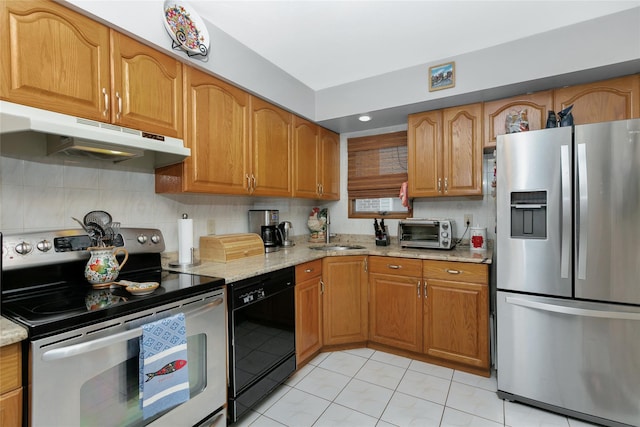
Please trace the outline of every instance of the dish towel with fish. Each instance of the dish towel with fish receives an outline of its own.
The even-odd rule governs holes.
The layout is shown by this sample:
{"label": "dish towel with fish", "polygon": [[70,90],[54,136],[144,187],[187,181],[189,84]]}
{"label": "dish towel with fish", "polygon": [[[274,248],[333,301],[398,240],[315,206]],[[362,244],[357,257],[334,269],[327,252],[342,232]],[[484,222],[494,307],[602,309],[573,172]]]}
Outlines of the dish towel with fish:
{"label": "dish towel with fish", "polygon": [[146,324],[142,326],[143,333],[140,339],[140,351],[139,355],[140,377],[139,385],[140,403],[144,420],[156,414],[186,401],[190,398],[187,359],[187,341],[185,317],[183,313],[179,314]]}

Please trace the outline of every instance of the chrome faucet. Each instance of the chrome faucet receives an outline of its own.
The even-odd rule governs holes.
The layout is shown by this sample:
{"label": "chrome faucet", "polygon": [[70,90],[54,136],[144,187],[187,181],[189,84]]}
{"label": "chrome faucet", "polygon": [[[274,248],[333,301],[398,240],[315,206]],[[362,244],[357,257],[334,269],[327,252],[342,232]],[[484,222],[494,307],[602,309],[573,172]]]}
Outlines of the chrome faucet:
{"label": "chrome faucet", "polygon": [[327,213],[326,218],[325,237],[325,243],[328,244],[330,243],[330,219],[329,210],[327,207],[326,211]]}

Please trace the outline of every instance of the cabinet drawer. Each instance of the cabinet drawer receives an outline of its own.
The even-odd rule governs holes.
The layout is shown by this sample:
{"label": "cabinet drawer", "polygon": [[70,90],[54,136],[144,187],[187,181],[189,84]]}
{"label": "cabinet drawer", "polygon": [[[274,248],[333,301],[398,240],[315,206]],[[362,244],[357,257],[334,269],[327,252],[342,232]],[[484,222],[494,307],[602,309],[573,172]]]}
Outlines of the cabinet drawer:
{"label": "cabinet drawer", "polygon": [[435,261],[425,260],[423,266],[423,274],[425,279],[438,279],[454,281],[488,284],[488,265],[482,264],[458,262],[440,261]]}
{"label": "cabinet drawer", "polygon": [[20,342],[2,347],[0,347],[0,376],[2,380],[0,383],[0,393],[15,389],[21,386],[21,346]]}
{"label": "cabinet drawer", "polygon": [[371,256],[369,259],[369,272],[374,273],[387,274],[391,274],[399,276],[417,277],[418,278],[422,277],[422,261],[418,259],[391,257],[385,257]]}
{"label": "cabinet drawer", "polygon": [[296,283],[300,283],[314,277],[321,276],[322,272],[322,258],[317,260],[305,263],[296,265],[295,268]]}

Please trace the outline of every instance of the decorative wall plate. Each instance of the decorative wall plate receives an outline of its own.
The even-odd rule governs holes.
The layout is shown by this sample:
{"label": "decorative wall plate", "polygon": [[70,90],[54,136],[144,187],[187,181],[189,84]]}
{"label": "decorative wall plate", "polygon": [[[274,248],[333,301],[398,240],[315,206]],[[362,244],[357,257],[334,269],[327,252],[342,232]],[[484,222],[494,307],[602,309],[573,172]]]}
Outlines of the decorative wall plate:
{"label": "decorative wall plate", "polygon": [[210,42],[209,35],[206,26],[198,14],[189,5],[182,1],[176,0],[166,0],[164,3],[164,24],[166,29],[173,40],[173,48],[179,47],[186,51],[189,56],[198,55],[207,56],[209,50]]}

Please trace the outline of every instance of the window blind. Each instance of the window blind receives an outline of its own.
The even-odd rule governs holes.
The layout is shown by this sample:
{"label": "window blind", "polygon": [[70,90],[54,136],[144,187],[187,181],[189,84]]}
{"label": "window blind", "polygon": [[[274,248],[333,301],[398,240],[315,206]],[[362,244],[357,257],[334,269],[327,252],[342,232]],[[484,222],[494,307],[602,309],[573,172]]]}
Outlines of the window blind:
{"label": "window blind", "polygon": [[354,138],[348,138],[348,195],[350,199],[361,198],[397,197],[399,193],[401,184],[408,179],[407,172],[407,131],[401,131],[392,133]]}

